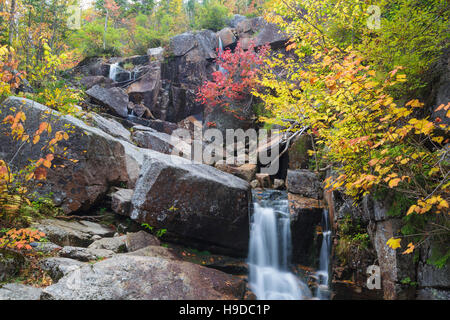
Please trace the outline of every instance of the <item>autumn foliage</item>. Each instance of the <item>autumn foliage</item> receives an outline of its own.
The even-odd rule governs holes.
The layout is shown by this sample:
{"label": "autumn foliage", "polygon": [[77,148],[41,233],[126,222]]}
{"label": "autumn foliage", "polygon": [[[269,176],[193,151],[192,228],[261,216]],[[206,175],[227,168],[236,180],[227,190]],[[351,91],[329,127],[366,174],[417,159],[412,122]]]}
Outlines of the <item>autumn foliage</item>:
{"label": "autumn foliage", "polygon": [[219,70],[213,73],[213,81],[206,81],[199,90],[197,102],[198,101],[205,105],[206,110],[210,110],[217,106],[222,108],[226,111],[234,113],[236,117],[241,117],[237,112],[231,108],[233,105],[245,102],[252,96],[252,91],[258,84],[258,76],[260,68],[268,54],[269,48],[268,44],[257,49],[252,42],[246,51],[239,41],[234,51],[227,49],[219,53],[216,61]]}
{"label": "autumn foliage", "polygon": [[[449,176],[448,149],[443,147],[448,143],[448,126],[439,118],[434,120],[423,116],[424,103],[417,98],[399,98],[399,90],[406,87],[411,80],[407,76],[412,71],[402,66],[396,66],[385,72],[386,65],[374,64],[370,51],[365,51],[368,42],[376,41],[374,32],[364,26],[367,16],[362,1],[358,7],[352,1],[344,1],[337,5],[327,0],[321,0],[320,3],[306,1],[301,11],[293,1],[275,1],[274,11],[267,16],[268,20],[279,25],[282,30],[291,35],[291,40],[286,49],[291,54],[271,57],[268,61],[260,85],[271,90],[254,93],[264,100],[274,118],[262,118],[263,121],[282,124],[284,119],[291,119],[309,127],[317,145],[315,157],[332,166],[334,174],[327,179],[325,187],[329,189],[340,189],[357,200],[367,195],[381,196],[389,194],[396,199],[392,213],[405,221],[401,237],[391,239],[387,244],[392,248],[398,248],[402,239],[406,240],[407,248],[403,251],[406,255],[429,238],[441,239],[449,236]],[[341,38],[342,32],[348,35],[352,26],[354,31],[361,39],[353,45]],[[450,104],[437,106],[439,110],[446,110],[446,117],[450,116]],[[284,69],[285,75],[281,78],[275,71]],[[394,34],[391,41],[399,41]],[[402,45],[409,45],[403,40]]]}

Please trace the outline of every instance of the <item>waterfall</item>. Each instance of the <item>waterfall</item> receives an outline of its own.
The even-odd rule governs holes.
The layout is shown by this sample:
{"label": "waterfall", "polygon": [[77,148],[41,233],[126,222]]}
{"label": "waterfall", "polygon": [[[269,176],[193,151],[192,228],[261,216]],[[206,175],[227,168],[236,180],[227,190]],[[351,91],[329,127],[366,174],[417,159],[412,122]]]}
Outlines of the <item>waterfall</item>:
{"label": "waterfall", "polygon": [[328,211],[323,209],[322,236],[323,234],[322,244],[320,252],[319,269],[316,274],[319,280],[318,283],[317,298],[322,299],[328,299],[329,289],[329,264],[331,245],[331,231]]}
{"label": "waterfall", "polygon": [[[290,217],[287,197],[285,193],[273,190],[265,190],[262,195],[269,198],[254,204],[254,210],[251,220],[251,225],[248,262],[249,266],[249,284],[251,289],[259,300],[299,300],[309,296],[309,290],[306,285],[297,278],[294,274],[289,271],[290,254],[291,248]],[[282,195],[283,199],[279,199],[279,195]]]}
{"label": "waterfall", "polygon": [[116,78],[117,71],[119,67],[118,63],[115,63],[110,65],[109,74],[109,78],[113,80],[114,82]]}
{"label": "waterfall", "polygon": [[[222,55],[223,49],[223,44],[221,39],[219,36],[219,48],[218,46],[219,51],[218,52],[220,58],[221,53]],[[217,71],[219,71],[223,74],[225,75],[227,72],[223,67],[219,66],[219,70]]]}

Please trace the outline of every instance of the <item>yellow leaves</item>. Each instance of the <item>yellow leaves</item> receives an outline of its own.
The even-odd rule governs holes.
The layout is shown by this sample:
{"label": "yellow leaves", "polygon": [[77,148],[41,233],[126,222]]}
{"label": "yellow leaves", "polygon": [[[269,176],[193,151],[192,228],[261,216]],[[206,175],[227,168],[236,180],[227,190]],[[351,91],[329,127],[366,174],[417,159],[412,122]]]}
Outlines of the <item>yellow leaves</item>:
{"label": "yellow leaves", "polygon": [[397,74],[396,77],[396,81],[400,82],[404,82],[407,81],[406,76],[405,74]]}
{"label": "yellow leaves", "polygon": [[422,103],[418,100],[417,99],[413,99],[406,103],[406,106],[410,106],[414,108],[419,108],[424,106],[424,103]]}
{"label": "yellow leaves", "polygon": [[390,188],[393,188],[397,186],[401,180],[400,178],[397,178],[390,180],[388,184]]}
{"label": "yellow leaves", "polygon": [[409,125],[410,124],[414,127],[415,131],[416,134],[420,134],[422,133],[428,135],[433,131],[434,127],[433,123],[425,119],[418,119],[414,118],[408,121]]}
{"label": "yellow leaves", "polygon": [[435,213],[440,213],[442,209],[446,209],[450,208],[448,202],[439,195],[437,196],[431,196],[430,198],[423,200],[419,200],[418,199],[417,204],[411,206],[408,210],[406,214],[407,215],[409,215],[413,213],[422,214],[429,212],[433,207],[434,206],[436,206],[436,210],[437,209]]}
{"label": "yellow leaves", "polygon": [[408,245],[406,250],[402,253],[403,255],[412,253],[414,251],[415,247],[411,241]]}
{"label": "yellow leaves", "polygon": [[401,238],[397,238],[391,237],[387,242],[386,244],[392,249],[394,249],[394,250],[401,247],[400,242],[401,242]]}
{"label": "yellow leaves", "polygon": [[406,215],[409,215],[413,213],[414,212],[418,212],[415,210],[419,207],[416,205],[412,205],[407,212]]}
{"label": "yellow leaves", "polygon": [[441,170],[437,167],[433,167],[435,168],[431,168],[428,173],[429,176],[431,176],[436,173],[440,171]]}

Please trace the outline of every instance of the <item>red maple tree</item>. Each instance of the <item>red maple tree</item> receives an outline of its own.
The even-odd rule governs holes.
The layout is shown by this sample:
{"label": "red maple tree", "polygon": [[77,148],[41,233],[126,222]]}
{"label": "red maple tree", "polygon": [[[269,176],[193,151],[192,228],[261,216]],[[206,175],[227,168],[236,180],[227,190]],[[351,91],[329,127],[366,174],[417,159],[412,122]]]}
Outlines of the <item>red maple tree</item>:
{"label": "red maple tree", "polygon": [[227,49],[219,53],[216,62],[220,69],[213,73],[213,81],[205,81],[197,93],[197,101],[202,103],[208,111],[217,106],[221,107],[226,111],[231,113],[238,118],[242,118],[236,109],[230,109],[232,105],[247,101],[252,94],[251,91],[257,86],[257,82],[259,70],[258,66],[262,64],[269,51],[269,45],[262,46],[256,49],[254,43],[250,44],[247,50],[243,49],[239,41],[234,51]]}

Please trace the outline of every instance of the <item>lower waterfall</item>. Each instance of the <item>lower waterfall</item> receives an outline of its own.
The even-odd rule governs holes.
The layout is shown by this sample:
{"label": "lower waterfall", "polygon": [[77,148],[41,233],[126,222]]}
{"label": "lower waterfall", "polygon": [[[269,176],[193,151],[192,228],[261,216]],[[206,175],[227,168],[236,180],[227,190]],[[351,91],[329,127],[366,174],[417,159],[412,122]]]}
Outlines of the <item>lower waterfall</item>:
{"label": "lower waterfall", "polygon": [[259,300],[298,300],[312,297],[308,287],[289,270],[291,245],[290,218],[287,196],[285,192],[270,190],[265,190],[254,198],[261,198],[254,203],[254,211],[251,218],[251,225],[248,262],[249,266],[249,284],[251,289]]}

